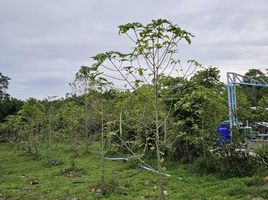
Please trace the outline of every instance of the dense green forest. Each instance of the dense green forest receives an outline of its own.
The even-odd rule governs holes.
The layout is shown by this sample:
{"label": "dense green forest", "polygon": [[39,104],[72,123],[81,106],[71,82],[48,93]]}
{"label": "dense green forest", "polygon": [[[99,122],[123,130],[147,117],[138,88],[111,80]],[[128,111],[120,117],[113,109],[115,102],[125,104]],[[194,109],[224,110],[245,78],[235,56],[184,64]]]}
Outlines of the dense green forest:
{"label": "dense green forest", "polygon": [[[194,60],[189,60],[185,65],[176,57],[179,44],[183,42],[191,45],[193,35],[167,20],[155,20],[148,24],[132,23],[119,26],[119,33],[128,37],[134,46],[129,52],[125,53],[114,51],[105,52],[92,57],[94,63],[89,66],[81,66],[80,70],[74,75],[74,79],[70,85],[70,92],[63,98],[51,97],[41,100],[32,98],[22,101],[12,97],[8,93],[8,85],[11,80],[0,72],[0,140],[3,150],[19,152],[20,157],[26,157],[32,160],[34,166],[39,161],[45,163],[47,169],[55,167],[61,168],[61,174],[69,176],[76,175],[83,176],[79,173],[90,169],[81,165],[81,158],[92,159],[90,166],[96,163],[95,171],[84,173],[97,173],[99,177],[95,181],[92,187],[92,198],[131,199],[126,191],[125,197],[113,196],[113,190],[118,192],[125,180],[118,179],[116,185],[111,179],[111,175],[116,168],[122,168],[121,161],[110,161],[116,158],[126,161],[125,167],[133,170],[148,169],[150,178],[154,179],[156,190],[152,196],[134,197],[138,199],[214,199],[213,194],[192,196],[174,196],[169,192],[175,188],[177,183],[181,187],[188,187],[180,183],[189,177],[215,177],[223,183],[227,180],[250,180],[247,186],[252,187],[249,193],[242,189],[226,194],[226,199],[249,199],[255,196],[264,198],[268,198],[267,189],[262,189],[263,179],[268,173],[268,148],[263,148],[254,150],[254,156],[248,151],[237,151],[237,149],[245,149],[245,133],[233,130],[232,143],[227,143],[220,147],[215,143],[219,138],[216,129],[222,121],[228,120],[228,112],[227,89],[226,84],[220,81],[220,70],[215,66],[206,67]],[[268,121],[268,113],[265,109],[268,105],[268,88],[262,88],[237,86],[237,96],[238,102],[237,115],[241,124]],[[245,75],[253,77],[258,80],[264,80],[268,82],[268,73],[252,67]],[[8,189],[0,185],[1,198],[13,199],[6,193]],[[5,178],[5,163],[0,163],[0,179]],[[180,174],[173,174],[169,177],[171,170],[176,168],[181,169]],[[54,196],[41,197],[54,199],[58,196],[64,196],[55,192]],[[170,185],[169,181],[173,176],[176,180]],[[139,176],[134,175],[130,179],[136,180]],[[147,180],[143,180],[141,184],[147,184]],[[71,199],[69,196],[61,199]],[[255,111],[250,107],[256,107]],[[178,188],[179,192],[184,189]]]}

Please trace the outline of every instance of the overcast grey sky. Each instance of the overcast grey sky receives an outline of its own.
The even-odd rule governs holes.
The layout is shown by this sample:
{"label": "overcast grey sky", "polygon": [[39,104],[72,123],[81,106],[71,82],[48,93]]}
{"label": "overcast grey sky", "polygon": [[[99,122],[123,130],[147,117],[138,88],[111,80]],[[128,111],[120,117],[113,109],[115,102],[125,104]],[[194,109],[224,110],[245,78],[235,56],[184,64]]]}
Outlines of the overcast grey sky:
{"label": "overcast grey sky", "polygon": [[101,52],[109,50],[122,50],[129,46],[129,41],[125,38],[118,35],[118,25],[135,21],[146,23],[153,19],[162,18],[170,20],[195,35],[192,45],[181,48],[179,57],[183,59],[195,59],[206,66],[215,66],[221,70],[223,80],[227,71],[233,71],[244,74],[248,69],[253,67],[263,69],[268,68],[268,0],[262,0],[131,0],[19,0],[0,0],[0,71],[11,78],[9,92],[14,97],[24,99],[29,97],[44,98],[55,95],[63,96],[70,91],[68,83],[73,81],[74,75],[81,65],[91,65],[89,57]]}

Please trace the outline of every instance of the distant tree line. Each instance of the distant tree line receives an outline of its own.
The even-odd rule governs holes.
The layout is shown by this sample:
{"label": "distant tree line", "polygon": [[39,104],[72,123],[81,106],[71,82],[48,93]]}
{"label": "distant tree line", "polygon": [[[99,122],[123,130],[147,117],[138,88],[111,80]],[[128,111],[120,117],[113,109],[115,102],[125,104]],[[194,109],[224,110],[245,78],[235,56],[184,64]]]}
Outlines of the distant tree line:
{"label": "distant tree line", "polygon": [[12,115],[17,113],[21,108],[23,104],[23,102],[22,101],[12,97],[7,93],[10,77],[3,75],[0,71],[0,123],[4,122],[6,117],[9,115]]}

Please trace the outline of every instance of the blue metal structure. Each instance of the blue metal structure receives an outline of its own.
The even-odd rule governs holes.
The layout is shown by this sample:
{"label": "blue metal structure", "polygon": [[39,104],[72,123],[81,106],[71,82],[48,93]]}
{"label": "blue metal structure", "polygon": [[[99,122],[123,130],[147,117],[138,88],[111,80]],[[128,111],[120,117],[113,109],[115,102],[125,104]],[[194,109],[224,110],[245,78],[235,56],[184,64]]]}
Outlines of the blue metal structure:
{"label": "blue metal structure", "polygon": [[230,128],[234,127],[238,127],[236,112],[237,105],[236,96],[236,85],[254,86],[263,87],[268,87],[268,83],[267,83],[264,81],[260,81],[256,80],[249,76],[245,76],[235,73],[231,72],[227,72],[227,84],[228,96],[229,114]]}

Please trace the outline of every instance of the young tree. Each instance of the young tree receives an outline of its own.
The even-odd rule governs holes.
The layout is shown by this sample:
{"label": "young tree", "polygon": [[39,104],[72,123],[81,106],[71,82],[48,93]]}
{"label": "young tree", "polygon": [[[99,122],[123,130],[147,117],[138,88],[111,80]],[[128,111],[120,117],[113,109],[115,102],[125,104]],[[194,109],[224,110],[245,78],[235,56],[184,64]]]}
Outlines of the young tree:
{"label": "young tree", "polygon": [[104,150],[105,142],[105,127],[104,116],[105,112],[104,105],[104,95],[105,89],[106,91],[108,86],[109,88],[110,83],[104,78],[98,75],[100,75],[101,74],[97,74],[91,79],[92,81],[92,85],[96,91],[100,92],[101,96],[100,103],[100,110],[95,110],[98,111],[100,113],[101,117],[101,151],[100,170],[100,182],[102,187],[104,187],[105,181],[105,174],[104,167],[105,169],[104,162],[105,148]]}
{"label": "young tree", "polygon": [[63,133],[64,133],[69,136],[70,142],[70,148],[71,152],[70,159],[70,168],[74,168],[76,165],[75,161],[78,155],[78,148],[79,142],[78,144],[79,138],[79,133],[81,132],[82,124],[81,125],[82,120],[81,116],[82,108],[72,101],[67,101],[62,105],[58,111],[60,116],[61,116],[63,124]]}
{"label": "young tree", "polygon": [[[100,180],[102,187],[104,184],[104,118],[103,97],[103,93],[106,89],[106,88],[109,84],[109,83],[106,79],[102,77],[100,72],[97,69],[99,68],[96,66],[92,66],[90,67],[86,66],[82,66],[79,71],[80,72],[77,72],[75,77],[75,81],[72,85],[76,87],[82,87],[84,97],[85,111],[85,125],[86,147],[86,151],[88,151],[89,145],[89,141],[88,139],[89,135],[88,128],[89,128],[88,124],[89,114],[88,116],[89,107],[92,107],[94,111],[92,112],[96,112],[101,115],[100,116],[101,120],[101,131],[100,129],[101,135],[101,156],[100,163],[101,167],[100,172],[101,170]],[[89,103],[90,98],[91,100],[91,95],[89,94],[94,94],[97,96],[98,92],[100,95],[100,108],[96,107],[94,107],[94,105]]]}
{"label": "young tree", "polygon": [[44,129],[44,123],[45,119],[44,108],[42,104],[37,100],[33,98],[29,98],[24,104],[19,112],[22,118],[24,126],[24,130],[26,130],[28,137],[27,136],[28,142],[28,147],[29,153],[32,153],[32,148],[34,148],[34,154],[38,159],[39,155],[39,148],[40,142],[42,138]]}
{"label": "young tree", "polygon": [[47,126],[48,138],[48,154],[50,154],[53,149],[53,144],[54,140],[53,136],[55,132],[54,130],[55,112],[55,105],[54,105],[56,101],[54,101],[57,96],[48,96],[48,98],[43,101],[44,106],[45,105],[46,110],[47,122],[45,122],[49,125]]}
{"label": "young tree", "polygon": [[98,82],[96,78],[99,74],[96,67],[81,66],[81,67],[75,76],[75,80],[73,84],[73,86],[77,87],[82,90],[82,94],[84,98],[84,108],[85,118],[84,116],[85,124],[85,129],[86,147],[86,152],[88,152],[89,144],[89,99],[89,94],[95,91],[96,89],[96,83]]}
{"label": "young tree", "polygon": [[21,116],[17,115],[10,115],[6,117],[6,121],[0,125],[2,125],[2,130],[0,131],[2,135],[3,139],[4,139],[13,145],[15,145],[19,140],[20,134],[20,130],[22,123]]}
{"label": "young tree", "polygon": [[[179,68],[178,72],[188,73],[190,68],[190,67],[184,72],[181,66],[179,61],[175,56],[177,52],[179,42],[184,40],[190,45],[192,34],[180,28],[178,25],[174,24],[167,20],[161,19],[157,20],[154,20],[146,25],[136,22],[119,26],[119,33],[127,36],[133,43],[135,45],[132,51],[128,53],[124,53],[112,51],[96,55],[92,58],[96,61],[95,66],[102,68],[111,72],[108,76],[119,81],[123,81],[131,88],[135,90],[137,88],[142,84],[147,84],[152,85],[154,93],[153,97],[144,97],[146,100],[151,102],[154,108],[154,128],[155,142],[157,161],[157,165],[159,176],[159,196],[160,200],[164,199],[164,190],[163,169],[161,165],[163,161],[162,152],[160,148],[161,143],[160,138],[160,128],[162,124],[159,107],[160,86],[159,81],[161,76],[165,74],[170,75],[176,71]],[[190,61],[190,66],[196,66],[197,66],[195,61]],[[116,76],[117,72],[121,77]]]}

